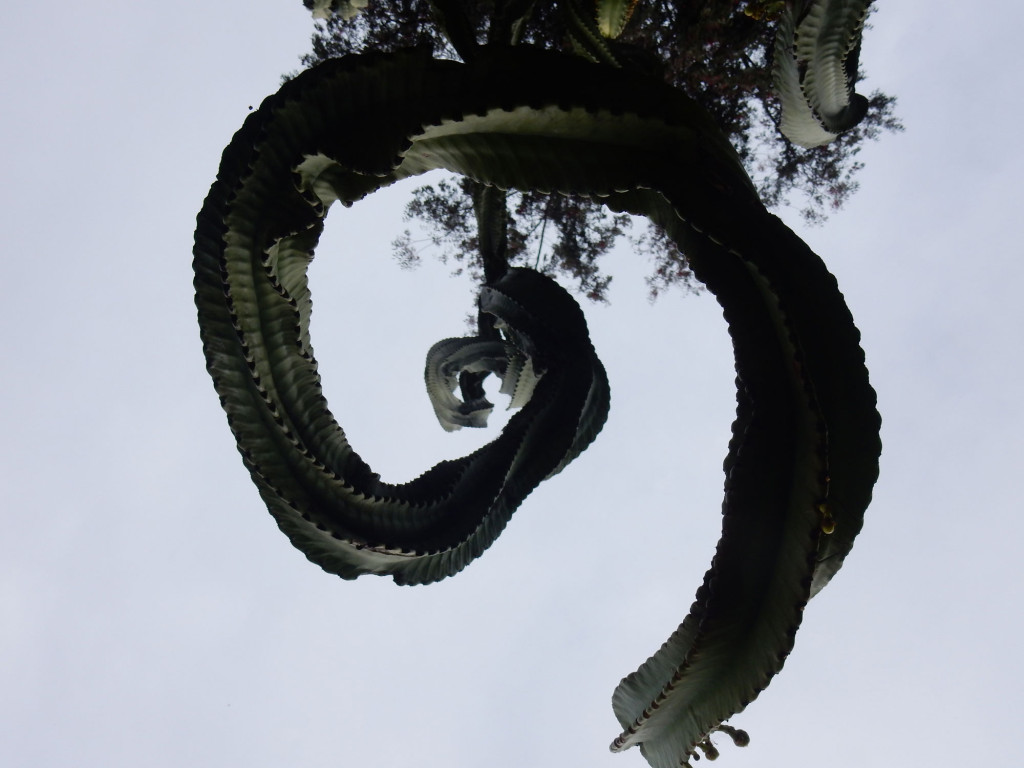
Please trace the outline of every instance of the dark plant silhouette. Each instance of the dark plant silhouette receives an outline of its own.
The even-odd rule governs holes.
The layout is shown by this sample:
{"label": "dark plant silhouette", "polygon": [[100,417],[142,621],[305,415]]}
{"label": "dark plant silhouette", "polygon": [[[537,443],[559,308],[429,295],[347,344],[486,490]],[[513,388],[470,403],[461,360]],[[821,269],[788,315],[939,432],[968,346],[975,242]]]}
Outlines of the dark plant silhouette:
{"label": "dark plant silhouette", "polygon": [[[722,733],[743,747],[748,735],[725,722],[752,702],[782,668],[810,600],[840,569],[862,526],[878,473],[880,420],[857,329],[833,275],[799,237],[768,211],[726,126],[743,116],[707,108],[661,74],[667,64],[623,36],[632,22],[643,28],[643,6],[633,0],[563,1],[558,19],[573,50],[510,44],[533,34],[530,21],[555,12],[549,4],[516,0],[466,6],[455,0],[435,0],[429,23],[418,5],[395,6],[397,23],[434,24],[460,59],[435,57],[431,46],[330,59],[290,80],[247,119],[223,153],[220,170],[197,218],[194,250],[196,302],[207,367],[252,480],[281,529],[308,559],[341,578],[386,574],[401,584],[428,584],[458,573],[493,544],[526,496],[585,452],[605,424],[612,396],[580,304],[551,277],[530,266],[518,266],[532,233],[521,222],[552,223],[560,233],[549,259],[596,297],[607,283],[590,265],[620,231],[620,215],[642,216],[656,225],[649,247],[659,253],[652,289],[677,283],[688,268],[718,300],[733,340],[738,409],[726,460],[721,541],[688,614],[664,644],[616,688],[611,704],[622,729],[610,746],[614,752],[637,746],[653,768],[677,768],[719,753],[711,738]],[[440,244],[476,254],[470,266],[481,280],[476,335],[440,340],[427,353],[424,381],[430,405],[444,430],[484,426],[491,408],[480,382],[496,375],[517,411],[491,443],[465,457],[439,463],[411,483],[388,484],[358,455],[326,405],[309,334],[311,302],[306,273],[332,203],[351,205],[388,184],[442,168],[469,180],[414,195],[415,212],[443,222]],[[778,14],[773,81],[780,93],[782,130],[805,144],[828,142],[864,123],[872,100],[856,93],[857,50],[868,1],[747,4],[754,17]],[[317,12],[353,10],[350,1],[308,0]],[[589,214],[598,200],[609,213]]]}

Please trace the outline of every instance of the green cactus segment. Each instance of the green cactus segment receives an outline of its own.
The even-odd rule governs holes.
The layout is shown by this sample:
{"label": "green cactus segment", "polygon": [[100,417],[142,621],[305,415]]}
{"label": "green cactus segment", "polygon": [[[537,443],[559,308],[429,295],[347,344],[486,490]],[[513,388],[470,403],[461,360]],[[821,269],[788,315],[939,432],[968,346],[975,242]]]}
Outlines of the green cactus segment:
{"label": "green cactus segment", "polygon": [[[308,332],[310,299],[305,273],[331,202],[350,203],[397,179],[441,167],[497,187],[588,194],[663,225],[723,307],[735,350],[738,406],[726,467],[722,541],[688,617],[661,649],[618,687],[612,703],[623,730],[613,749],[638,745],[654,767],[683,765],[768,684],[792,646],[805,603],[839,568],[859,530],[878,473],[879,421],[855,325],[832,275],[799,238],[764,209],[727,140],[699,106],[660,83],[563,55],[520,49],[482,50],[472,66],[430,59],[419,53],[354,57],[321,65],[289,82],[250,116],[224,153],[220,173],[198,217],[194,254],[196,298],[207,363],[247,467],[281,529],[310,560],[348,579],[364,573],[390,574],[401,583],[427,583],[457,572],[492,543],[526,495],[585,449],[603,426],[610,398],[605,372],[591,346],[581,310],[553,281],[529,270],[513,270],[481,291],[480,309],[498,319],[503,348],[453,341],[428,360],[428,390],[447,389],[445,364],[507,368],[530,361],[534,387],[497,439],[470,456],[437,465],[411,484],[384,484],[354,451],[324,402]],[[441,395],[442,412],[459,406]]]}
{"label": "green cactus segment", "polygon": [[775,41],[773,79],[782,107],[780,131],[794,143],[808,148],[828,143],[860,122],[866,114],[868,103],[865,97],[855,92],[861,35],[870,0],[818,0],[799,4],[787,3],[779,23]]}
{"label": "green cactus segment", "polygon": [[608,38],[616,38],[622,33],[637,4],[638,0],[596,0],[596,18],[597,26],[602,35]]}
{"label": "green cactus segment", "polygon": [[[745,707],[783,666],[808,599],[836,573],[859,531],[877,472],[879,420],[853,323],[834,281],[814,254],[773,216],[732,209],[745,222],[706,248],[681,224],[669,232],[692,255],[694,269],[721,301],[736,351],[738,406],[726,469],[723,533],[713,563],[684,622],[662,647],[616,689],[612,704],[624,731],[611,745],[617,751],[637,744],[653,766],[679,766],[728,718]],[[646,207],[625,199],[619,207],[637,211]],[[731,265],[727,254],[742,254]]]}
{"label": "green cactus segment", "polygon": [[[504,380],[510,368],[509,359],[513,355],[503,343],[474,338],[453,338],[443,340],[433,345],[428,353],[425,374],[427,392],[439,422],[446,431],[454,431],[466,427],[486,427],[487,419],[494,405],[482,397],[462,401],[454,395],[461,373],[483,373],[496,374]],[[520,407],[526,403],[517,401],[516,406]]]}
{"label": "green cactus segment", "polygon": [[575,53],[592,62],[619,66],[619,61],[608,42],[609,35],[605,35],[599,23],[600,17],[594,13],[594,6],[584,0],[566,0],[560,4],[569,40]]}

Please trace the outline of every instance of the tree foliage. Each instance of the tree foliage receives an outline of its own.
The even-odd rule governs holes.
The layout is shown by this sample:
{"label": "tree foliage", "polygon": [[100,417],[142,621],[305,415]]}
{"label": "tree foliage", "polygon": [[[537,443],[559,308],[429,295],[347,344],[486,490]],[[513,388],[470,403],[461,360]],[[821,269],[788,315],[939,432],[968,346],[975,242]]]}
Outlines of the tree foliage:
{"label": "tree foliage", "polygon": [[[637,3],[619,38],[603,41],[622,65],[657,75],[704,106],[730,139],[769,208],[795,204],[807,222],[819,223],[841,208],[858,188],[856,176],[863,166],[857,157],[866,140],[876,140],[884,132],[904,129],[895,114],[896,98],[878,91],[870,93],[868,114],[861,123],[828,145],[805,150],[790,143],[779,133],[779,104],[772,87],[772,55],[776,17],[784,3],[747,0],[647,0]],[[450,0],[442,5],[423,0],[370,0],[362,12],[346,19],[337,14],[317,26],[304,65],[369,49],[387,51],[414,46],[428,47],[439,57],[461,59],[456,49],[435,24],[436,5],[460,8],[471,27],[461,33],[479,44],[509,43],[512,15],[530,10],[517,42],[570,51],[572,32],[559,3],[542,0]],[[598,261],[630,227],[629,217],[609,214],[599,203],[581,196],[548,196],[533,192],[509,195],[507,229],[507,263],[527,265],[569,277],[590,300],[604,300],[611,277],[601,273]],[[463,178],[418,188],[406,209],[406,219],[424,224],[428,234],[418,239],[408,230],[393,243],[400,263],[407,267],[417,263],[426,243],[439,249],[440,258],[481,279],[485,275],[472,213],[476,182]],[[684,255],[654,228],[632,240],[636,247],[650,256],[654,265],[648,283],[652,299],[670,286],[697,287]]]}
{"label": "tree foliage", "polygon": [[[509,262],[563,274],[572,278],[581,292],[594,301],[603,300],[611,278],[600,273],[596,262],[630,226],[628,215],[612,215],[586,197],[514,192],[509,195],[509,212],[507,220],[507,257]],[[445,180],[416,189],[406,209],[406,217],[428,223],[432,231],[425,241],[440,250],[439,258],[446,262],[451,258],[456,262],[456,272],[467,270],[478,282],[485,279],[484,266],[480,258],[480,243],[474,215],[473,196],[478,184],[465,176],[453,181]],[[421,258],[422,242],[414,241],[410,232],[406,232],[394,241],[396,255],[402,267],[414,267]]]}

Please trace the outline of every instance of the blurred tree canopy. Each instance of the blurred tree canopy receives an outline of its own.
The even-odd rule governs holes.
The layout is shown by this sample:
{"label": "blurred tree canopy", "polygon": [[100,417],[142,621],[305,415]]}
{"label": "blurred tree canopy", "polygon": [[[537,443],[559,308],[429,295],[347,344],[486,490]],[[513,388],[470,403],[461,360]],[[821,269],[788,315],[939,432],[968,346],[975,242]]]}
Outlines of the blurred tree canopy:
{"label": "blurred tree canopy", "polygon": [[[868,96],[868,113],[860,123],[825,146],[807,149],[793,145],[779,132],[780,107],[772,86],[772,60],[776,19],[784,3],[741,0],[634,0],[629,18],[618,38],[601,40],[619,65],[657,75],[705,107],[730,139],[768,207],[794,204],[808,222],[819,223],[843,205],[859,187],[855,177],[864,165],[856,158],[865,142],[904,128],[895,114],[896,98],[876,90]],[[301,58],[307,67],[326,59],[369,50],[389,51],[414,46],[428,47],[440,58],[465,59],[473,44],[529,44],[556,50],[574,51],[573,37],[580,38],[565,7],[581,9],[586,0],[555,3],[548,0],[372,0],[356,15],[337,14],[317,24],[310,53]],[[529,266],[568,278],[587,298],[604,302],[611,277],[602,273],[598,261],[630,227],[630,217],[612,214],[588,197],[511,192],[503,197],[507,211],[501,245],[505,264]],[[416,238],[408,230],[393,243],[400,265],[414,267],[427,247],[434,245],[443,261],[453,260],[456,272],[467,270],[478,280],[490,279],[478,229],[480,185],[465,177],[418,188],[406,208],[406,219],[422,224],[426,237]],[[652,299],[672,285],[695,291],[697,285],[684,255],[654,226],[632,239],[634,246],[653,260],[652,271],[647,279]],[[437,13],[445,14],[444,25],[437,24]]]}

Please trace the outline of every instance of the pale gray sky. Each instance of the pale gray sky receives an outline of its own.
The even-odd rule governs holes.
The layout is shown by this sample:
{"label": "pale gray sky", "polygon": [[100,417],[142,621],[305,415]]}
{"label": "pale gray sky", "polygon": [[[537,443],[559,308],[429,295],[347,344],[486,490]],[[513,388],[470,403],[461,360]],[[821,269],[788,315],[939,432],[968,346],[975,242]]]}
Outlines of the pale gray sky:
{"label": "pale gray sky", "polygon": [[[400,588],[384,579],[337,580],[307,562],[277,530],[245,472],[204,367],[192,296],[191,248],[194,220],[231,134],[307,48],[312,22],[298,0],[137,3],[113,0],[82,4],[15,4],[0,24],[0,216],[5,237],[0,450],[5,529],[0,541],[0,764],[7,766],[303,766],[645,766],[638,750],[612,756],[606,746],[619,731],[609,703],[614,685],[659,646],[686,613],[719,536],[722,468],[733,412],[734,390],[729,341],[713,298],[668,295],[651,308],[644,299],[646,264],[626,249],[612,257],[612,305],[586,309],[614,391],[610,421],[592,449],[529,497],[497,544],[461,575],[427,588]],[[909,3],[881,0],[861,56],[873,86],[898,95],[906,132],[865,148],[861,191],[824,227],[801,232],[796,215],[784,214],[835,272],[860,329],[884,424],[881,476],[859,540],[841,573],[810,605],[783,674],[733,723],[752,734],[748,749],[721,744],[724,766],[922,766],[963,760],[984,766],[1017,765],[1024,680],[1017,652],[1023,567],[1016,551],[1024,529],[1015,487],[1022,466],[1022,257],[1018,226],[1024,156],[1018,134],[1024,108],[1007,81],[1019,73],[1020,4]],[[417,272],[401,273],[388,255],[409,185],[332,215],[311,276],[315,304],[313,338],[331,405],[356,447],[387,480],[406,479],[488,435],[447,435],[437,425],[420,381],[424,352],[440,337],[462,334],[470,287],[428,260]]]}

